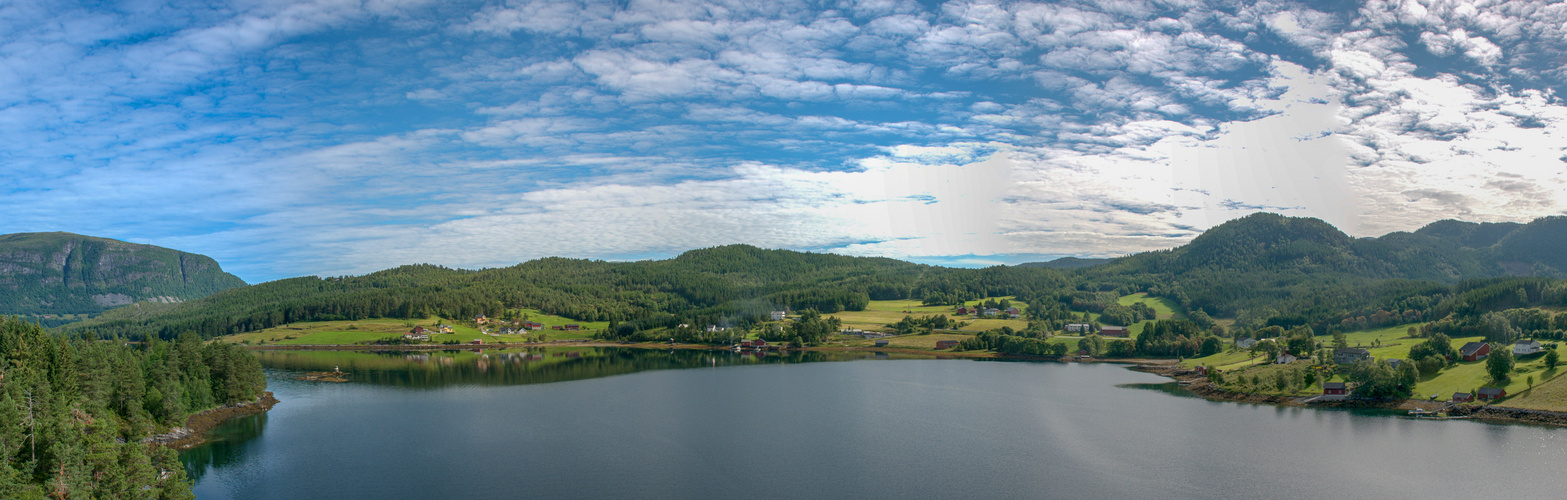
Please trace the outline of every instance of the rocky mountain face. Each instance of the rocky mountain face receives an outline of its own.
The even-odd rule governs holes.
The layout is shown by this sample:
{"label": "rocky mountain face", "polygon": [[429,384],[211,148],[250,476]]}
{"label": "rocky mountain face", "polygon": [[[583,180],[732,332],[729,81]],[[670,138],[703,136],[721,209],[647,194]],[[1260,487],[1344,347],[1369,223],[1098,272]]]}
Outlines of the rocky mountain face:
{"label": "rocky mountain face", "polygon": [[210,257],[154,246],[60,232],[50,233],[23,233],[0,235],[0,314],[38,316],[94,314],[107,309],[140,301],[177,302],[199,298],[227,289],[247,285],[244,281],[226,272]]}

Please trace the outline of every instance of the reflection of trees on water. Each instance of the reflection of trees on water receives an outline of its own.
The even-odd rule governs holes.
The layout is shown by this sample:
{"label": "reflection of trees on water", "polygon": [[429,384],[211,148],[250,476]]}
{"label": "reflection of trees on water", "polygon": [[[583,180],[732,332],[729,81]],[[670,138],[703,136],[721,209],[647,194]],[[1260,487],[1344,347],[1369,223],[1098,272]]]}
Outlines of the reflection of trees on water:
{"label": "reflection of trees on water", "polygon": [[190,478],[197,482],[211,468],[221,468],[238,463],[246,456],[246,451],[253,439],[260,436],[266,424],[267,414],[261,413],[230,419],[208,433],[206,443],[181,452],[180,457]]}
{"label": "reflection of trees on water", "polygon": [[489,350],[480,352],[457,350],[434,352],[298,351],[259,351],[259,355],[265,367],[293,371],[327,371],[337,367],[348,373],[351,382],[426,389],[457,385],[516,385],[579,380],[653,370],[869,359],[886,359],[886,354],[866,352],[734,352],[722,350],[656,349],[577,347]]}

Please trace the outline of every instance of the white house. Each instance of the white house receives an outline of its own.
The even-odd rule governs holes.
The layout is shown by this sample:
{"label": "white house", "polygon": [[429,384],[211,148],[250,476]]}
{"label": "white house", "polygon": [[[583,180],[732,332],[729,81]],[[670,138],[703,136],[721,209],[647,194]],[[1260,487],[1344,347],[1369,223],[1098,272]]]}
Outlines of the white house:
{"label": "white house", "polygon": [[786,313],[785,311],[778,310],[771,312],[771,320],[776,321],[780,321],[785,319]]}
{"label": "white house", "polygon": [[1286,364],[1291,363],[1297,360],[1298,358],[1288,353],[1284,353],[1277,358],[1275,362],[1277,364]]}
{"label": "white house", "polygon": [[1243,338],[1236,341],[1235,344],[1238,348],[1245,349],[1249,349],[1255,346],[1257,342],[1255,339],[1249,338]]}
{"label": "white house", "polygon": [[1515,356],[1519,356],[1537,353],[1541,351],[1542,347],[1540,343],[1534,340],[1518,340],[1513,347],[1513,353]]}
{"label": "white house", "polygon": [[1075,323],[1065,325],[1066,331],[1071,332],[1085,332],[1090,330],[1090,324],[1085,324]]}

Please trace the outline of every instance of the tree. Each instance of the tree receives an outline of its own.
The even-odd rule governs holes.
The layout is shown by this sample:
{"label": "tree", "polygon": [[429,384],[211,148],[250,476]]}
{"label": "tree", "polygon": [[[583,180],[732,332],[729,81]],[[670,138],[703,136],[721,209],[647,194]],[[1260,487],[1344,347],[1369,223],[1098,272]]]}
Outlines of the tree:
{"label": "tree", "polygon": [[[1357,384],[1353,392],[1355,396],[1370,398],[1383,398],[1406,397],[1411,393],[1413,384],[1405,384],[1406,377],[1385,361],[1363,360],[1351,366],[1346,376],[1348,380]],[[1407,366],[1413,370],[1413,365],[1404,362],[1401,366]]]}
{"label": "tree", "polygon": [[1201,341],[1199,356],[1207,356],[1218,353],[1222,347],[1222,343],[1218,337],[1214,336],[1208,336]]}
{"label": "tree", "polygon": [[1335,349],[1349,348],[1346,334],[1341,331],[1335,331],[1333,335]]}
{"label": "tree", "polygon": [[1492,350],[1486,361],[1486,369],[1494,381],[1505,381],[1516,364],[1512,354],[1511,350],[1504,346],[1500,347],[1493,345]]}
{"label": "tree", "polygon": [[1560,360],[1560,357],[1557,351],[1553,349],[1547,352],[1544,358],[1544,362],[1547,370],[1554,369],[1558,364]]}

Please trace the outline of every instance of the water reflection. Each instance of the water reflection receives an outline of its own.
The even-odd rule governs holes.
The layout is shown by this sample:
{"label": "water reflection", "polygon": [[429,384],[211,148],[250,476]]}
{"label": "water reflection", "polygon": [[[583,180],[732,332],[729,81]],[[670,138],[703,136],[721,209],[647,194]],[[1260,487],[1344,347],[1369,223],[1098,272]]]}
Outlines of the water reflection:
{"label": "water reflection", "polygon": [[208,433],[206,443],[184,451],[179,455],[188,475],[193,481],[199,481],[208,470],[224,467],[241,462],[249,453],[249,449],[254,439],[260,436],[267,423],[268,414],[262,413],[235,418],[225,422]]}
{"label": "water reflection", "polygon": [[569,348],[526,348],[493,350],[391,351],[257,351],[262,363],[267,368],[292,372],[317,372],[338,369],[348,374],[350,382],[420,389],[433,389],[456,385],[514,385],[559,382],[625,374],[648,370],[874,359],[913,358],[918,356],[889,356],[885,353],[792,351],[758,352],[734,352],[723,350],[674,349],[666,350],[607,347],[573,347]]}

